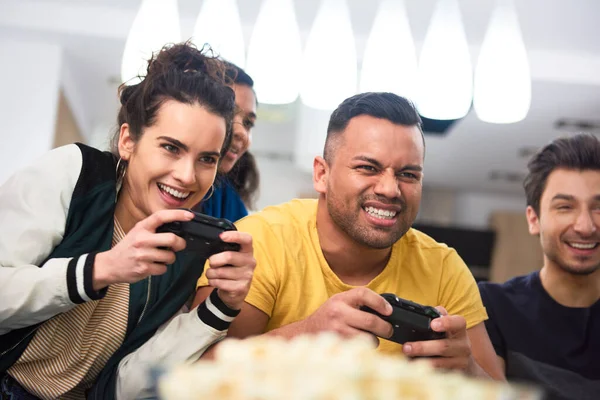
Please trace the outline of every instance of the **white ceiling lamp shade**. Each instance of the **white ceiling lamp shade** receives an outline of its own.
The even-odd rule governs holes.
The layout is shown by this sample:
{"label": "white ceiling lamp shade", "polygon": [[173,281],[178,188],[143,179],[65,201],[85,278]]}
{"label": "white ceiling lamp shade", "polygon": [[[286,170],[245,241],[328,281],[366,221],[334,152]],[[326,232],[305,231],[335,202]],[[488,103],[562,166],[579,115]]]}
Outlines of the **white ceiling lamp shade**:
{"label": "white ceiling lamp shade", "polygon": [[424,41],[419,60],[417,106],[421,115],[429,119],[448,120],[460,119],[468,113],[472,103],[473,75],[468,45],[457,0],[438,0],[435,10]]}
{"label": "white ceiling lamp shade", "polygon": [[249,43],[247,63],[247,71],[252,77],[261,103],[270,104],[286,104],[294,102],[298,98],[299,88],[298,78],[301,74],[301,65],[302,55],[301,40],[292,0],[265,0],[262,5]]}
{"label": "white ceiling lamp shade", "polygon": [[355,94],[357,87],[357,57],[353,31],[351,24],[349,11],[345,0],[322,0],[317,16],[308,37],[302,63],[302,84],[300,94],[302,102],[309,107],[324,110],[333,110],[345,99]]}
{"label": "white ceiling lamp shade", "polygon": [[192,42],[199,48],[208,43],[211,47],[215,55],[220,57],[235,64],[241,68],[245,68],[245,49],[244,38],[238,9],[236,0],[204,0],[202,4],[200,12],[196,20],[193,30]]}
{"label": "white ceiling lamp shade", "polygon": [[148,61],[154,52],[158,51],[165,45],[171,43],[177,43],[181,41],[181,33],[179,20],[177,0],[143,0],[131,27],[124,49],[121,68],[121,80],[129,85],[139,83],[145,75]]}
{"label": "white ceiling lamp shade", "polygon": [[383,0],[380,4],[373,27],[367,42],[363,59],[360,82],[360,92],[377,91],[393,92],[398,95],[412,99],[415,94],[417,74],[417,56],[404,1],[400,0]]}
{"label": "white ceiling lamp shade", "polygon": [[529,110],[531,102],[531,79],[530,68],[526,50],[522,37],[514,5],[512,0],[498,0],[487,31],[483,41],[475,71],[474,84],[474,108],[479,118],[483,121],[491,123],[515,123],[525,118]]}

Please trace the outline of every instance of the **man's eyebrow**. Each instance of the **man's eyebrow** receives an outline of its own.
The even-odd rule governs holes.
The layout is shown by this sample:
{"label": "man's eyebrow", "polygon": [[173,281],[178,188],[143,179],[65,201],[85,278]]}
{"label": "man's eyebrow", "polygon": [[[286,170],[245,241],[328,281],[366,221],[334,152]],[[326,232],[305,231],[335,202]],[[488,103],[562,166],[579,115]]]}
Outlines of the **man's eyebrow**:
{"label": "man's eyebrow", "polygon": [[[359,155],[359,156],[354,157],[353,160],[365,161],[379,168],[382,168],[382,164],[378,161],[370,157],[366,156]],[[419,165],[410,164],[401,168],[401,171],[410,171],[421,172],[423,169],[423,167]]]}
{"label": "man's eyebrow", "polygon": [[176,146],[179,147],[185,151],[189,151],[189,149],[187,145],[176,139],[166,136],[160,136],[156,139],[159,140],[163,140],[167,141]]}
{"label": "man's eyebrow", "polygon": [[[572,201],[574,200],[574,197],[571,195],[563,194],[559,193],[554,196],[551,201],[561,200]],[[600,197],[599,195],[598,197]]]}
{"label": "man's eyebrow", "polygon": [[414,165],[410,164],[412,165],[408,165],[402,168],[402,170],[406,170],[410,171],[421,172],[423,169],[423,167],[419,165]]}
{"label": "man's eyebrow", "polygon": [[353,160],[362,161],[364,161],[374,165],[375,166],[379,168],[382,168],[382,164],[378,161],[372,158],[365,156],[360,155],[355,157],[354,156]]}

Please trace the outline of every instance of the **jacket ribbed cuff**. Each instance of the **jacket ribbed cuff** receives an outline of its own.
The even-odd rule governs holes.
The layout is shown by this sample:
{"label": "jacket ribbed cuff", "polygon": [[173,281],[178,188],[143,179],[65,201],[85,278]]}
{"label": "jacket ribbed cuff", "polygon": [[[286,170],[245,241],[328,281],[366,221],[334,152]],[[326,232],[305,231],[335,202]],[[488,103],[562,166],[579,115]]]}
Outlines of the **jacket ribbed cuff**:
{"label": "jacket ribbed cuff", "polygon": [[198,306],[197,311],[200,320],[204,323],[219,331],[227,330],[233,320],[240,312],[240,310],[234,310],[228,307],[219,297],[217,291],[219,289],[214,289],[208,298]]}
{"label": "jacket ribbed cuff", "polygon": [[97,292],[93,290],[93,271],[96,252],[75,257],[70,260],[67,269],[67,282],[68,294],[71,301],[76,304],[80,304],[89,301],[102,299],[105,295],[107,291],[107,287]]}

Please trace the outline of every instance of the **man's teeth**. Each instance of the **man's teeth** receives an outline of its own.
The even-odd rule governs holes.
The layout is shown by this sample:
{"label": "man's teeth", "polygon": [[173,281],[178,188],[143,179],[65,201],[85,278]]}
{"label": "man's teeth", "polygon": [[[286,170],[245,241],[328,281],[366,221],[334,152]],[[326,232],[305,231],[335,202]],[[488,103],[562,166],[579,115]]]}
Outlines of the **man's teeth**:
{"label": "man's teeth", "polygon": [[178,191],[160,183],[158,183],[158,185],[160,189],[176,198],[183,199],[187,198],[189,196],[190,192],[182,192]]}
{"label": "man's teeth", "polygon": [[568,242],[569,246],[574,247],[572,248],[587,250],[595,248],[598,244],[599,243],[582,243]]}
{"label": "man's teeth", "polygon": [[379,209],[372,207],[364,207],[365,211],[374,217],[384,219],[390,219],[394,218],[397,212],[388,210]]}

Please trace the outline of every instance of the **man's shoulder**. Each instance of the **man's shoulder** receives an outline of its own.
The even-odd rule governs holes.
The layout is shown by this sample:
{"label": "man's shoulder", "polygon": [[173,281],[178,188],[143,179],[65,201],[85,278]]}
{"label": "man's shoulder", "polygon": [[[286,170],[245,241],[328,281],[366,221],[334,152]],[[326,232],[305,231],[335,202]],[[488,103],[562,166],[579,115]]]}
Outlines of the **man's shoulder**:
{"label": "man's shoulder", "polygon": [[534,288],[536,279],[537,281],[539,272],[536,271],[529,274],[515,277],[512,278],[503,283],[485,282],[480,282],[479,284],[480,290],[488,292],[492,294],[501,294],[510,295],[530,292]]}
{"label": "man's shoulder", "polygon": [[414,228],[410,228],[406,233],[395,245],[398,246],[408,246],[409,248],[423,250],[421,251],[435,252],[448,253],[454,251],[453,249],[449,247],[444,243],[439,242],[434,239],[428,235]]}
{"label": "man's shoulder", "polygon": [[486,307],[498,307],[504,305],[511,304],[519,307],[531,304],[530,300],[534,297],[538,297],[539,293],[535,281],[539,279],[537,271],[527,275],[519,276],[512,278],[504,283],[482,282],[478,283],[483,302]]}
{"label": "man's shoulder", "polygon": [[312,199],[295,199],[288,202],[273,206],[269,206],[240,220],[236,225],[239,230],[252,233],[258,229],[268,229],[277,234],[296,232],[299,230],[307,229],[316,219],[317,201]]}

